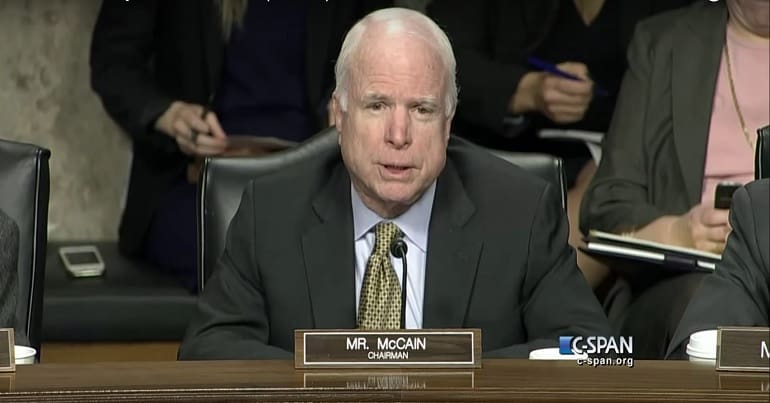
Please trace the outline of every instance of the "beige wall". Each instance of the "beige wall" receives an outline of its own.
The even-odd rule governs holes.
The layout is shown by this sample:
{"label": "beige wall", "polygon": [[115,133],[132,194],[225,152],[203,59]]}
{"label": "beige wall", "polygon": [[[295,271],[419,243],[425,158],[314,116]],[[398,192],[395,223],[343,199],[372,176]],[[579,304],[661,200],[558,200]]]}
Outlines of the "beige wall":
{"label": "beige wall", "polygon": [[49,238],[54,239],[116,239],[121,200],[126,182],[129,163],[129,142],[105,114],[99,101],[89,88],[88,53],[91,31],[100,2],[92,0],[0,0],[0,64],[0,138],[37,144],[51,150],[51,195],[49,215]]}
{"label": "beige wall", "polygon": [[[51,150],[51,194],[49,218],[49,239],[54,240],[113,240],[117,238],[117,229],[130,161],[130,142],[106,115],[98,99],[89,86],[88,53],[91,32],[100,3],[96,0],[0,0],[0,64],[0,138],[37,144]],[[427,0],[399,0],[398,5],[422,9]]]}

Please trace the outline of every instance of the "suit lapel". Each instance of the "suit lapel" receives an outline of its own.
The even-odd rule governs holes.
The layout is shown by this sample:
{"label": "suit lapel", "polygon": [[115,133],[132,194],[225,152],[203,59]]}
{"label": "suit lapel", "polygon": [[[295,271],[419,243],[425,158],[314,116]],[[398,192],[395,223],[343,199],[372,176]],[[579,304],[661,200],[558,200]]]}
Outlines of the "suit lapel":
{"label": "suit lapel", "polygon": [[318,224],[310,227],[302,236],[302,246],[314,323],[313,328],[354,328],[356,324],[355,301],[355,266],[353,236],[352,211],[350,197],[350,181],[344,166],[340,163],[334,171],[329,182],[321,191],[313,203],[313,208],[319,220]]}
{"label": "suit lapel", "polygon": [[458,174],[450,160],[438,180],[430,224],[425,279],[425,290],[423,312],[423,328],[457,328],[463,326],[482,248],[481,235],[478,231],[469,230],[466,226],[475,211],[475,207],[468,197]]}
{"label": "suit lapel", "polygon": [[698,10],[701,18],[692,18],[680,28],[681,35],[677,35],[673,50],[672,69],[672,97],[674,140],[688,198],[690,205],[698,204],[701,197],[703,175],[712,107],[724,39],[727,16],[726,8],[720,4],[713,4]]}

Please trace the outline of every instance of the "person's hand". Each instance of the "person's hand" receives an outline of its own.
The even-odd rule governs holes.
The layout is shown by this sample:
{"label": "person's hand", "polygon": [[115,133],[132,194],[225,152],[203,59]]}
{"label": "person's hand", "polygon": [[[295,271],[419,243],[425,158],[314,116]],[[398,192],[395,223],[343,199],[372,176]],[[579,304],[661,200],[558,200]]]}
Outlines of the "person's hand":
{"label": "person's hand", "polygon": [[221,154],[227,148],[227,138],[215,114],[209,111],[204,115],[204,106],[176,101],[155,121],[155,129],[174,138],[183,153],[193,156],[204,156]]}
{"label": "person's hand", "polygon": [[707,205],[701,204],[694,207],[687,213],[678,217],[674,224],[674,230],[685,245],[691,247],[701,250],[717,253],[721,253],[724,249],[726,240],[731,230],[728,218],[729,210],[725,209],[715,209]]}
{"label": "person's hand", "polygon": [[564,124],[576,122],[582,119],[593,97],[593,82],[589,77],[587,68],[583,63],[566,62],[556,65],[559,69],[581,78],[581,81],[571,80],[544,72],[531,72],[524,75],[520,81],[517,90],[512,99],[509,107],[513,113],[521,113],[531,111],[537,111],[556,123]]}

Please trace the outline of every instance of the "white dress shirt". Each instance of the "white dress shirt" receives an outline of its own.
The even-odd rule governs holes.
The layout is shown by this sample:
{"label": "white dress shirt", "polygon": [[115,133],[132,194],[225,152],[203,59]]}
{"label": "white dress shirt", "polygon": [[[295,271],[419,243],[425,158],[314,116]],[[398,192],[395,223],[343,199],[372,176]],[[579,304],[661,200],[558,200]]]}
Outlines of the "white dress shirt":
{"label": "white dress shirt", "polygon": [[[388,220],[384,219],[368,208],[351,184],[351,197],[353,216],[355,252],[356,256],[355,275],[355,288],[356,314],[358,314],[361,290],[368,260],[373,250],[375,242],[374,226],[382,221],[390,221],[396,224],[404,234],[404,240],[407,245],[407,274],[406,317],[405,324],[408,329],[422,329],[426,257],[428,241],[428,232],[435,192],[436,182],[434,182],[417,201],[405,213],[393,219]],[[403,284],[403,269],[401,259],[389,255],[393,266],[396,272],[400,283]]]}

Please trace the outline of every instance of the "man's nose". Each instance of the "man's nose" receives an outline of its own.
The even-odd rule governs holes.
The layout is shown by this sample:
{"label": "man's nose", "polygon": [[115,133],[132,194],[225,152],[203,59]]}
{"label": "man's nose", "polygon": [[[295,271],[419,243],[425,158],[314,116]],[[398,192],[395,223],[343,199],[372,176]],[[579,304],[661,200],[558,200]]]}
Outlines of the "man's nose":
{"label": "man's nose", "polygon": [[410,124],[410,118],[408,108],[402,107],[397,107],[394,111],[391,117],[386,136],[387,138],[387,142],[396,148],[402,148],[407,146],[411,143]]}

